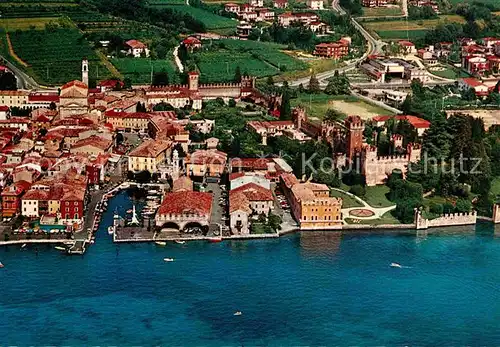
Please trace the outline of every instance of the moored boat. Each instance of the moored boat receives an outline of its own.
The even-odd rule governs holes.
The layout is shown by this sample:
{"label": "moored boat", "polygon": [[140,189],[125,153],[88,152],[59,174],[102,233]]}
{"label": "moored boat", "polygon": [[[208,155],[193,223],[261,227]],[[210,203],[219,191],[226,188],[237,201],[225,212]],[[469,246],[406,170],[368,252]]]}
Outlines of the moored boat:
{"label": "moored boat", "polygon": [[57,246],[56,245],[55,249],[61,251],[66,251],[66,248],[65,247]]}
{"label": "moored boat", "polygon": [[212,243],[217,243],[222,241],[222,237],[211,237],[207,239],[209,240],[208,241]]}
{"label": "moored boat", "polygon": [[179,240],[175,240],[174,242],[178,244],[185,244],[185,241]]}
{"label": "moored boat", "polygon": [[162,241],[155,241],[155,244],[161,246],[166,246],[166,242]]}
{"label": "moored boat", "polygon": [[111,235],[114,233],[114,226],[109,226],[108,229],[108,234]]}
{"label": "moored boat", "polygon": [[0,261],[0,268],[4,268],[4,266]]}

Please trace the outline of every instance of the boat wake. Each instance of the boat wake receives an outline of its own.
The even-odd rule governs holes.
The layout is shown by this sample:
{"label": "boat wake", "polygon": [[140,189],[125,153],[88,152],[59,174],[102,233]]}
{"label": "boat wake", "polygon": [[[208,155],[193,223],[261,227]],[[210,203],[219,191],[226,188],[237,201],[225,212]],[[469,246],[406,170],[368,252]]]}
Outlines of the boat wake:
{"label": "boat wake", "polygon": [[400,265],[399,263],[394,263],[394,262],[390,264],[390,267],[399,268],[412,268],[412,267]]}

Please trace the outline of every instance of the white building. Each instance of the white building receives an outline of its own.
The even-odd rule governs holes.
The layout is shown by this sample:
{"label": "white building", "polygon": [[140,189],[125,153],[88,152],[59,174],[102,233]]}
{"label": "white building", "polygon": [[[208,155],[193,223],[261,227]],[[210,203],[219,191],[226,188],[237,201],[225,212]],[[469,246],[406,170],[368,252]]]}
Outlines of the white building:
{"label": "white building", "polygon": [[307,0],[307,6],[311,9],[316,10],[320,10],[324,9],[323,4],[323,0]]}
{"label": "white building", "polygon": [[137,58],[142,56],[149,57],[149,50],[147,46],[143,43],[141,41],[135,40],[132,39],[125,42],[125,46],[128,48],[127,53]]}

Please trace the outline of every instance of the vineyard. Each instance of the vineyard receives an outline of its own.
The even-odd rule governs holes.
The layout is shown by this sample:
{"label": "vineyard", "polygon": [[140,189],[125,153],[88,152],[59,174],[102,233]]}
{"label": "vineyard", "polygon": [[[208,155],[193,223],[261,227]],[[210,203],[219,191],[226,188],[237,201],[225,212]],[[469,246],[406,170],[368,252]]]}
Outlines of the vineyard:
{"label": "vineyard", "polygon": [[165,2],[157,2],[152,4],[152,6],[162,8],[170,8],[181,13],[185,13],[190,15],[204,24],[208,30],[225,29],[236,29],[238,22],[229,18],[223,17],[202,9],[190,6],[184,5],[178,5]]}
{"label": "vineyard", "polygon": [[180,83],[180,79],[173,62],[169,60],[154,60],[138,58],[115,58],[110,60],[116,68],[123,74],[125,78],[130,78],[133,84],[149,84],[151,81],[151,71],[153,68],[153,73],[165,70],[168,74],[170,84],[176,84]]}
{"label": "vineyard", "polygon": [[226,82],[230,82],[234,80],[236,68],[239,66],[242,73],[247,73],[252,76],[261,77],[278,74],[279,70],[276,68],[261,60],[255,58],[249,53],[223,52],[205,52],[203,53],[199,53],[196,58],[197,65],[201,73],[200,80],[203,83]]}
{"label": "vineyard", "polygon": [[207,51],[195,53],[194,59],[201,73],[200,79],[203,83],[222,82],[232,81],[234,78],[236,67],[239,66],[242,73],[246,72],[251,75],[257,77],[264,77],[278,74],[282,71],[293,71],[307,69],[307,64],[282,52],[287,47],[279,44],[227,39],[217,41],[214,47],[209,46],[209,40],[204,43]]}
{"label": "vineyard", "polygon": [[261,42],[245,40],[236,40],[226,39],[221,41],[225,48],[232,51],[243,52],[248,52],[252,54],[252,56],[265,61],[279,69],[286,71],[295,70],[301,70],[307,68],[307,64],[280,51],[286,49],[286,46],[274,43]]}
{"label": "vineyard", "polygon": [[30,74],[38,81],[43,84],[54,85],[62,84],[68,81],[81,78],[81,60],[86,57],[89,61],[89,74],[91,78],[102,79],[109,77],[110,73],[107,69],[100,61],[96,54],[81,35],[78,30],[70,28],[64,28],[51,31],[32,30],[11,32],[10,37],[15,54],[29,65],[27,69]]}
{"label": "vineyard", "polygon": [[51,22],[55,22],[59,19],[56,17],[40,17],[38,18],[4,18],[0,19],[0,27],[5,29],[6,31],[25,30],[32,28],[39,29],[44,29],[46,24]]}

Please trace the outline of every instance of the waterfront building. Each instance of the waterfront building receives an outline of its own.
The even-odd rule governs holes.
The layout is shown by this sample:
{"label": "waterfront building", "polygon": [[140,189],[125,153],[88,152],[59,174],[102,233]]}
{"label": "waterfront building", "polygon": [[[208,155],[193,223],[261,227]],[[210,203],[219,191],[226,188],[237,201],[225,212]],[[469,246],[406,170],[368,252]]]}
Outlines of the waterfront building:
{"label": "waterfront building", "polygon": [[20,213],[21,211],[21,198],[24,193],[31,187],[31,183],[24,181],[19,181],[4,188],[1,194],[2,200],[2,218],[10,218]]}
{"label": "waterfront building", "polygon": [[191,191],[179,191],[177,192],[167,193],[164,197],[161,205],[158,210],[155,218],[156,226],[160,228],[165,228],[181,230],[191,227],[198,227],[207,230],[211,220],[212,202],[213,197],[212,193],[207,193]]}
{"label": "waterfront building", "polygon": [[290,203],[292,214],[298,223],[301,230],[312,230],[317,229],[324,230],[341,228],[342,224],[342,216],[341,209],[343,199],[329,196],[330,191],[327,185],[314,183],[300,183],[293,174],[283,174],[280,178],[282,188],[285,196]]}

